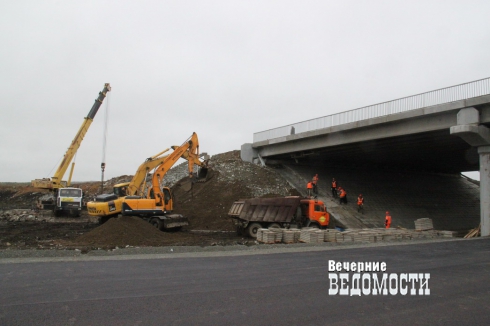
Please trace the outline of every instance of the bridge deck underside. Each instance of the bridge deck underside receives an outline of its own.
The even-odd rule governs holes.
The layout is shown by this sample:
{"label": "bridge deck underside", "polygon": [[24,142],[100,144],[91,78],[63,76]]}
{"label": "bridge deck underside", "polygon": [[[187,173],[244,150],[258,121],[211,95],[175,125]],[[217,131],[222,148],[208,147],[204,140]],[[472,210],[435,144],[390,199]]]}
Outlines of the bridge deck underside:
{"label": "bridge deck underside", "polygon": [[271,160],[276,159],[307,164],[319,164],[331,166],[339,166],[360,167],[381,169],[423,171],[445,173],[456,173],[479,170],[479,161],[477,149],[472,147],[460,138],[449,134],[449,130],[435,131],[366,141],[316,149],[296,152],[266,157]]}

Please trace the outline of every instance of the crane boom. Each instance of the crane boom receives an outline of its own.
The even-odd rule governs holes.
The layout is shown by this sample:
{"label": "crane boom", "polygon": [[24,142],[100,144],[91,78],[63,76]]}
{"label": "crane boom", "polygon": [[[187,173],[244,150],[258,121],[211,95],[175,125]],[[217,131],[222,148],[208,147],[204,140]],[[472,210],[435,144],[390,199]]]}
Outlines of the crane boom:
{"label": "crane boom", "polygon": [[110,84],[106,83],[103,90],[99,94],[99,95],[88,114],[85,118],[75,137],[72,141],[61,162],[57,170],[52,178],[36,179],[31,181],[31,185],[36,188],[53,190],[65,187],[67,184],[62,179],[81,144],[82,141],[90,126],[106,95],[111,89]]}

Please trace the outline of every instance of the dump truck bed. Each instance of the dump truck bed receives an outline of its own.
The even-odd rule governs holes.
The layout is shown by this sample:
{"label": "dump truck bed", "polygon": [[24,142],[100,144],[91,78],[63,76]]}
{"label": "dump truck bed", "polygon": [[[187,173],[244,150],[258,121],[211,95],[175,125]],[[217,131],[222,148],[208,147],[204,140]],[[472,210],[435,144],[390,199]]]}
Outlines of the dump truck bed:
{"label": "dump truck bed", "polygon": [[294,220],[300,204],[300,196],[290,196],[292,197],[264,198],[241,199],[233,203],[228,213],[229,217],[240,219],[251,222],[275,222],[288,223]]}

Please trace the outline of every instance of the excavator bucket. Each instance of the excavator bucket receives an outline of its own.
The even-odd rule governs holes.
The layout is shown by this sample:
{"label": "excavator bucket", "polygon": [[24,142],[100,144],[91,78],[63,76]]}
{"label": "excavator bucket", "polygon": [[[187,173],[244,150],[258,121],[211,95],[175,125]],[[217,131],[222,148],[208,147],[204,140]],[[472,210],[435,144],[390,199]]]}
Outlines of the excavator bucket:
{"label": "excavator bucket", "polygon": [[206,179],[208,172],[208,168],[206,167],[201,167],[199,171],[198,176],[197,175],[198,180],[205,179]]}

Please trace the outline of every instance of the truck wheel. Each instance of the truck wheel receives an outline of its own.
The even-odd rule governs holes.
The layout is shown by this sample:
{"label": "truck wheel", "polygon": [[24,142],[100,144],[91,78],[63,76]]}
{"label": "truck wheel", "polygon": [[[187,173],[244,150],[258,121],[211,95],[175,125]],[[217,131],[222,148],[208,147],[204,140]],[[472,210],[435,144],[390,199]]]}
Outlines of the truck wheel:
{"label": "truck wheel", "polygon": [[257,237],[258,228],[259,230],[262,226],[258,223],[252,223],[247,227],[247,231],[246,231],[248,236],[255,239]]}
{"label": "truck wheel", "polygon": [[277,223],[273,223],[269,225],[269,228],[281,228],[281,226]]}

